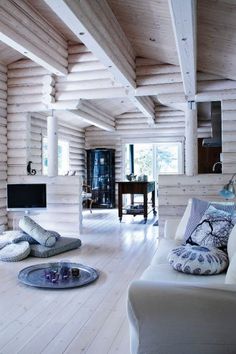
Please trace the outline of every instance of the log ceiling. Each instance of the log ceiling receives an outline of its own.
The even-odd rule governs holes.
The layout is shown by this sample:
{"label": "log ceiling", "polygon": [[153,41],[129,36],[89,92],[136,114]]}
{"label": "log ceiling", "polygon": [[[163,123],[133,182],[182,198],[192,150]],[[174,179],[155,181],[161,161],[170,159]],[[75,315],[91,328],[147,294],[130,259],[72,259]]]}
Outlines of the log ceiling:
{"label": "log ceiling", "polygon": [[[184,111],[186,100],[195,100],[200,102],[236,98],[236,65],[234,59],[236,55],[236,3],[232,0],[186,0],[186,6],[181,7],[185,1],[175,0],[82,0],[78,2],[74,0],[2,0],[0,6],[0,63],[15,67],[10,79],[11,91],[10,105],[15,102],[18,111],[24,111],[28,103],[15,93],[17,85],[23,85],[22,92],[26,92],[32,74],[37,83],[37,87],[30,83],[30,87],[35,91],[34,97],[41,100],[39,108],[68,110],[68,116],[72,116],[71,111],[82,120],[81,126],[88,124],[110,131],[115,129],[114,118],[126,112],[142,112],[148,126],[155,125],[155,106],[160,104]],[[46,70],[45,73],[36,68],[27,71],[27,58]],[[21,64],[14,65],[19,59],[24,59]],[[41,74],[35,79],[36,73]]]}

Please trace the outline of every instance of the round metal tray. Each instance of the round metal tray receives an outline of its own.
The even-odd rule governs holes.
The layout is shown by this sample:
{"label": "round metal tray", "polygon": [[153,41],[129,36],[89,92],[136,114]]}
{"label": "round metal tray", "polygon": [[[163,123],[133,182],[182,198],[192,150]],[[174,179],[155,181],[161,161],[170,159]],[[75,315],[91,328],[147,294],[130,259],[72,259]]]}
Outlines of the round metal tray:
{"label": "round metal tray", "polygon": [[54,283],[49,280],[45,278],[45,271],[52,269],[59,268],[63,265],[60,261],[56,263],[47,263],[39,264],[27,267],[21,270],[18,275],[18,279],[23,283],[27,285],[36,287],[54,289],[62,289],[78,287],[84,286],[93,282],[97,279],[99,275],[96,270],[88,266],[82,264],[74,263],[65,263],[70,268],[79,268],[80,272],[80,277],[70,277],[64,280],[60,279]]}

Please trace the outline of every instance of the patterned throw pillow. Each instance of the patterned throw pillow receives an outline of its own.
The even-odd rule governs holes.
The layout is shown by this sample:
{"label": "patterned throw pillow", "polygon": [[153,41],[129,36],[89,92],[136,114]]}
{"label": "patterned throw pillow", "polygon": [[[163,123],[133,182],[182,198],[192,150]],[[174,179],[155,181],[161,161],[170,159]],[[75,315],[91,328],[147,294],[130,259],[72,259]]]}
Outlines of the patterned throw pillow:
{"label": "patterned throw pillow", "polygon": [[170,252],[168,256],[168,260],[171,266],[176,270],[187,274],[202,275],[209,275],[218,274],[222,272],[227,268],[228,264],[228,258],[226,253],[216,248],[205,247],[201,246],[195,246],[187,244],[188,245],[178,247],[174,249]]}
{"label": "patterned throw pillow", "polygon": [[185,230],[184,239],[187,240],[191,235],[197,226],[199,224],[202,217],[209,206],[213,206],[217,209],[225,211],[233,215],[236,211],[235,207],[235,203],[228,202],[220,203],[210,202],[203,200],[198,199],[196,198],[192,198],[191,209],[190,214],[187,225]]}
{"label": "patterned throw pillow", "polygon": [[215,247],[225,249],[227,246],[229,235],[234,225],[234,221],[231,213],[221,210],[219,210],[210,205],[203,215],[199,223],[188,240],[185,242],[192,244],[211,247]]}

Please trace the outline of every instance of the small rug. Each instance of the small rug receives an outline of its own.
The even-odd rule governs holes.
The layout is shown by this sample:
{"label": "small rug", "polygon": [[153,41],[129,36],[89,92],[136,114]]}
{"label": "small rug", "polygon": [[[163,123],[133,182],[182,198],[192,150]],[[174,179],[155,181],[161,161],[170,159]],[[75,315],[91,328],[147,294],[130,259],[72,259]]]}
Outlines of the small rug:
{"label": "small rug", "polygon": [[159,226],[159,223],[157,219],[153,225],[154,226]]}

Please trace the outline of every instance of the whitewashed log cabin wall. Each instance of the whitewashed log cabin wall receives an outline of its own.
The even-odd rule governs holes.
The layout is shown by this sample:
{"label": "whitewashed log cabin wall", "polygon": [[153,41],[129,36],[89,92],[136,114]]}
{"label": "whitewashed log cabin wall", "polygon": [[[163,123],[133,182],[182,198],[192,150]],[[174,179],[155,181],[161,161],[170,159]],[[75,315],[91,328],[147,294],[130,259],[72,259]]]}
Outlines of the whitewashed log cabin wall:
{"label": "whitewashed log cabin wall", "polygon": [[8,113],[24,113],[45,111],[47,104],[54,102],[55,87],[54,89],[55,81],[54,76],[48,71],[32,61],[28,59],[20,60],[12,64],[8,65]]}
{"label": "whitewashed log cabin wall", "polygon": [[222,166],[222,173],[229,173],[233,174],[236,173],[236,100],[229,100],[227,101],[222,101],[222,152],[221,156]]}
{"label": "whitewashed log cabin wall", "polygon": [[173,176],[169,175],[159,175],[159,185],[161,186],[159,190],[159,215],[160,235],[163,236],[163,228],[165,220],[182,216],[187,204],[188,200],[193,197],[206,200],[223,202],[225,200],[218,195],[220,190],[229,180],[232,175],[222,174],[200,174],[195,176],[177,175]]}
{"label": "whitewashed log cabin wall", "polygon": [[[45,111],[48,104],[54,102],[54,97],[55,91],[54,87],[55,83],[54,77],[46,70],[29,60],[21,60],[8,66],[8,104],[7,108],[8,112],[7,118],[8,122],[7,126],[8,170],[8,183],[20,183],[29,181],[29,177],[26,170],[27,163],[30,159],[36,164],[31,166],[36,168],[37,172],[41,173],[42,143],[42,131],[46,126],[46,117],[43,121],[41,111]],[[41,215],[36,219],[44,226],[55,229],[63,233],[66,231],[71,234],[78,235],[79,229],[78,229],[80,201],[80,178],[78,175],[74,181],[68,177],[61,177],[61,179],[48,179],[48,177],[33,176],[30,181],[37,183],[36,181],[46,182],[50,184],[49,208],[47,214]],[[70,145],[70,168],[82,173],[84,172],[84,130],[70,127],[65,125],[59,124],[59,136],[69,141]],[[12,228],[15,213],[8,212],[8,226]]]}
{"label": "whitewashed log cabin wall", "polygon": [[56,101],[60,104],[73,104],[73,102],[78,103],[78,98],[86,99],[99,98],[103,98],[104,95],[112,97],[116,89],[120,92],[121,85],[115,82],[113,76],[89,50],[82,44],[77,44],[75,45],[69,45],[68,52],[68,75],[66,76],[56,77],[55,90],[56,91],[55,95]]}
{"label": "whitewashed log cabin wall", "polygon": [[[71,235],[77,235],[81,229],[81,204],[80,199],[81,191],[82,175],[75,178],[66,177],[50,178],[46,176],[39,176],[42,172],[42,133],[46,133],[46,116],[39,113],[12,113],[7,115],[9,120],[7,133],[8,141],[8,183],[47,183],[49,187],[48,202],[48,209],[46,213],[41,213],[35,218],[42,226],[56,230],[64,234],[68,232]],[[69,128],[63,125],[59,125],[59,138],[66,139],[70,145],[70,167],[84,175],[84,130]],[[19,213],[8,212],[8,225],[11,229],[13,225],[13,220],[17,221],[23,215]],[[34,162],[32,167],[37,169],[37,176],[27,176],[26,166],[29,160]]]}
{"label": "whitewashed log cabin wall", "polygon": [[[70,126],[70,127],[60,122],[59,121],[58,134],[58,138],[67,141],[69,144],[69,167],[70,171],[74,171],[84,177],[85,171],[85,130],[77,127]],[[47,119],[45,114],[37,113],[31,113],[31,130],[30,147],[35,147],[30,150],[28,159],[33,161],[32,168],[36,168],[37,174],[42,174],[42,143],[43,137],[47,135]]]}
{"label": "whitewashed log cabin wall", "polygon": [[6,191],[7,169],[7,67],[1,64],[0,65],[0,231],[5,229],[7,222],[6,199]]}
{"label": "whitewashed log cabin wall", "polygon": [[224,201],[218,194],[223,185],[227,183],[231,177],[232,174],[236,173],[236,100],[223,100],[221,108],[222,110],[222,152],[221,156],[222,168],[222,175],[212,174],[199,175],[192,177],[188,177],[183,175],[175,176],[160,176],[159,181],[160,188],[159,197],[160,230],[161,234],[163,230],[164,219],[181,216],[186,206],[188,199],[192,197],[197,197],[202,199]]}

